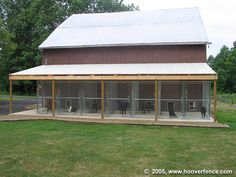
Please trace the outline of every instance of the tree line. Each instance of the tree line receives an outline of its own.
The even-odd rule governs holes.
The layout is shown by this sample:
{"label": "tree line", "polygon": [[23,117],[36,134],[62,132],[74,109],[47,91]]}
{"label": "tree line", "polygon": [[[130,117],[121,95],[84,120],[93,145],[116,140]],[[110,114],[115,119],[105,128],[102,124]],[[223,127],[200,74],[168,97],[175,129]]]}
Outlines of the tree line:
{"label": "tree line", "polygon": [[[132,4],[124,4],[123,0],[1,0],[0,3],[0,89],[3,91],[8,91],[9,87],[8,74],[34,67],[41,64],[41,56],[38,47],[58,25],[71,15],[77,13],[92,13],[109,12],[128,11],[139,10],[139,7]],[[14,90],[20,93],[31,94],[35,92],[36,83],[32,81],[14,81]]]}
{"label": "tree line", "polygon": [[208,58],[208,63],[211,68],[218,74],[217,87],[218,91],[222,92],[223,93],[236,93],[236,40],[234,43],[233,41],[233,46],[234,47],[230,48],[224,45],[220,50],[220,51],[214,58],[211,54]]}

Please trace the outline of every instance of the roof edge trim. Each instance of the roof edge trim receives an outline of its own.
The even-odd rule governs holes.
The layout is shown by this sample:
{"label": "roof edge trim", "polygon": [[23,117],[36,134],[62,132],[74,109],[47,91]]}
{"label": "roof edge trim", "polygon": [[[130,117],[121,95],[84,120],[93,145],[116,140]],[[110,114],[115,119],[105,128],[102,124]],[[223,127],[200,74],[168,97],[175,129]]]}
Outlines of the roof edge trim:
{"label": "roof edge trim", "polygon": [[56,46],[40,47],[40,46],[37,48],[42,49],[55,49],[72,48],[86,48],[103,47],[119,47],[124,46],[122,47],[129,46],[152,46],[171,45],[202,45],[211,44],[211,42],[207,41],[199,41],[195,42],[167,42],[151,43],[138,43],[122,44],[106,44],[90,45],[79,45],[63,46]]}

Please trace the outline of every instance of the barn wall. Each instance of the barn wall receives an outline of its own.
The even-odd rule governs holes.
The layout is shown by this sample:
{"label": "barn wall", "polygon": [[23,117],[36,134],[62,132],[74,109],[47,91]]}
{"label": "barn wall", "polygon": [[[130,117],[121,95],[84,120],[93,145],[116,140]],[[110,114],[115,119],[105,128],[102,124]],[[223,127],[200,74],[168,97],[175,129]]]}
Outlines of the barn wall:
{"label": "barn wall", "polygon": [[144,46],[122,47],[108,47],[86,48],[60,49],[45,49],[42,54],[43,58],[43,64],[53,65],[54,64],[102,64],[107,63],[111,64],[122,63],[183,63],[183,62],[187,63],[206,62],[206,45],[177,45],[175,46]]}
{"label": "barn wall", "polygon": [[[176,81],[174,82],[168,81],[161,83],[161,96],[160,94],[162,100],[161,109],[163,111],[167,111],[167,103],[170,102],[174,102],[175,110],[175,111],[180,112],[181,110],[181,96],[182,98],[181,91],[181,81]],[[197,106],[197,110],[195,111],[200,111],[200,109],[202,105],[202,101],[199,100],[203,99],[202,94],[202,82],[198,82],[190,81],[188,82],[186,82],[186,91],[185,93],[187,97],[187,99],[196,101],[198,105]],[[188,104],[186,105],[187,109],[185,110],[190,111],[188,108]],[[169,102],[168,100],[169,98]]]}

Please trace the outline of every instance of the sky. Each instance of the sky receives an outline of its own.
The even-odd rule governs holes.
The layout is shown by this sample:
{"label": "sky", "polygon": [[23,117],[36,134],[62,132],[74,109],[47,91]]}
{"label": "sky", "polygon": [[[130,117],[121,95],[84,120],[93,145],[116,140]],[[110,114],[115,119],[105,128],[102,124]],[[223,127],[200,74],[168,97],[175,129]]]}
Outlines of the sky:
{"label": "sky", "polygon": [[208,40],[212,43],[207,50],[208,56],[213,55],[214,56],[219,53],[221,47],[224,45],[231,47],[233,46],[233,41],[236,41],[236,0],[124,0],[125,4],[133,3],[139,6],[141,11],[145,11],[163,9],[179,8],[192,7],[198,7],[200,11],[206,31],[208,36]]}

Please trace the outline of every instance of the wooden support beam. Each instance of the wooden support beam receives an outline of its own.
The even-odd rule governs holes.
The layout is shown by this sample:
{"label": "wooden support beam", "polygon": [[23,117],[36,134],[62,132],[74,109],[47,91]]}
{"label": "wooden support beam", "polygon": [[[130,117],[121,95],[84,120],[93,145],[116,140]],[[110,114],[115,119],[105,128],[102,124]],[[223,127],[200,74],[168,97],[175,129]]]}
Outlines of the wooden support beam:
{"label": "wooden support beam", "polygon": [[10,80],[125,80],[129,81],[138,80],[164,80],[162,81],[169,80],[197,80],[215,80],[217,79],[217,75],[214,74],[210,75],[186,75],[182,74],[184,75],[60,75],[33,75],[11,75],[9,76]]}
{"label": "wooden support beam", "polygon": [[158,119],[158,82],[159,81],[155,80],[155,121],[159,120]]}
{"label": "wooden support beam", "polygon": [[104,100],[105,102],[104,95],[104,80],[102,80],[101,83],[101,119],[104,119]]}
{"label": "wooden support beam", "polygon": [[12,80],[10,80],[10,92],[9,105],[9,112],[11,115],[12,111]]}
{"label": "wooden support beam", "polygon": [[216,113],[217,99],[217,82],[218,81],[214,80],[214,110],[213,114],[214,122],[216,122]]}
{"label": "wooden support beam", "polygon": [[55,116],[55,80],[52,80],[52,116]]}

